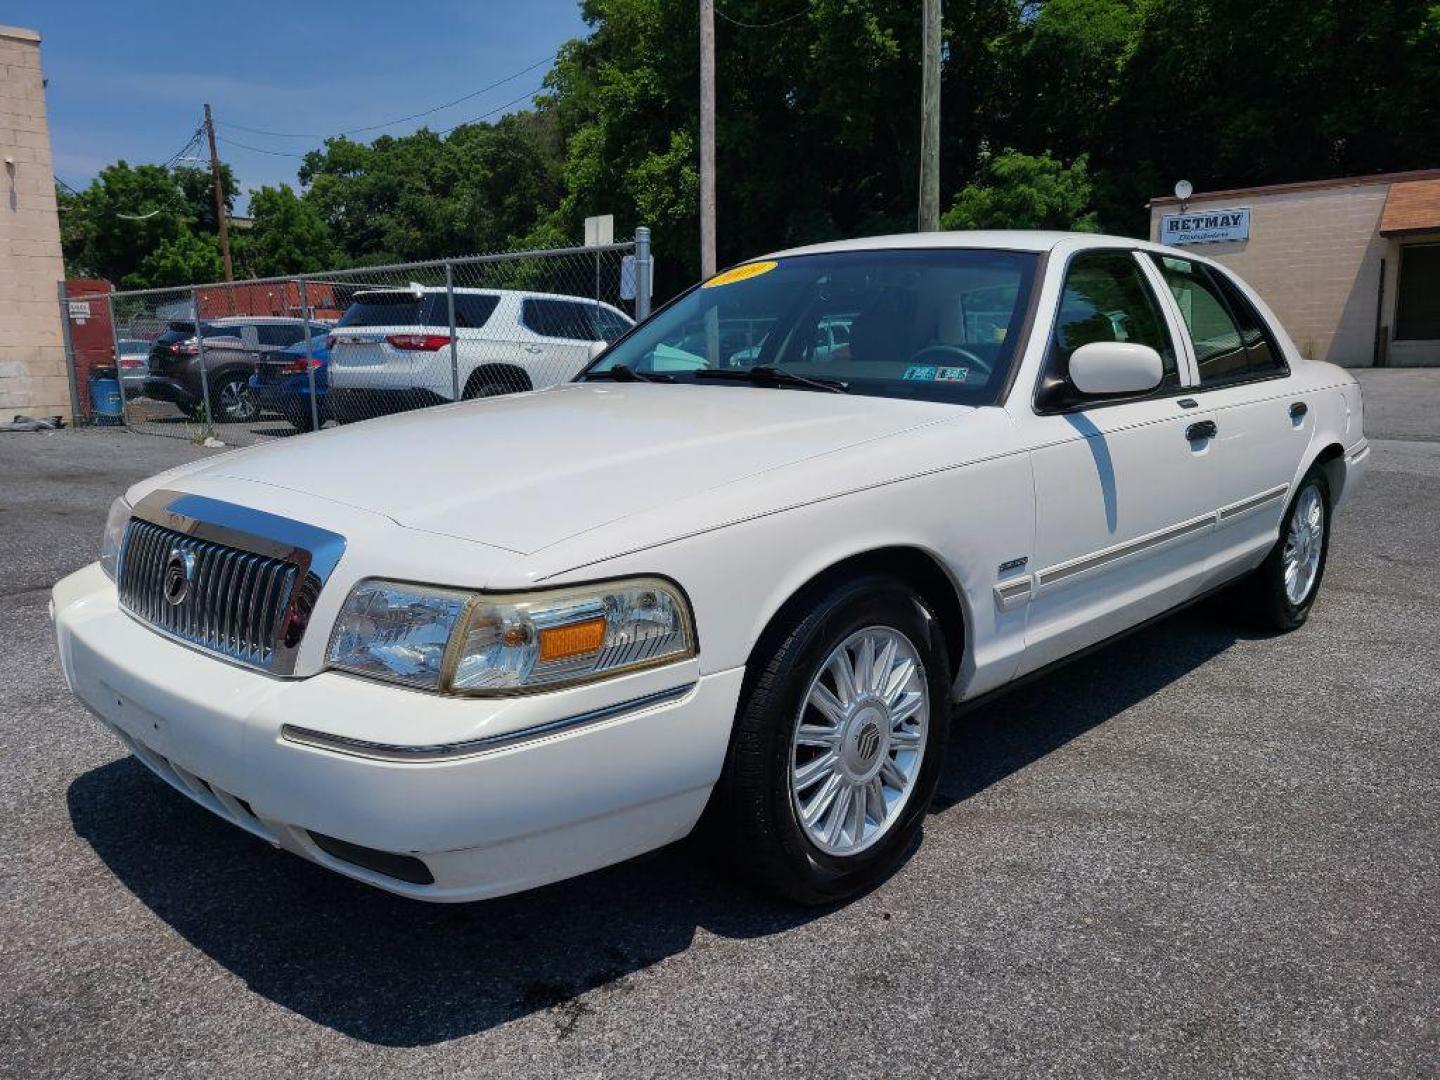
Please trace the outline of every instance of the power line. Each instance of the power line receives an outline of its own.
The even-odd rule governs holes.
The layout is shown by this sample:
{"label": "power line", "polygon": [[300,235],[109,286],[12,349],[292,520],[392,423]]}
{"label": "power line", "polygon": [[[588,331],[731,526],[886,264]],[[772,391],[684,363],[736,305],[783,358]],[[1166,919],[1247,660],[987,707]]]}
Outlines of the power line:
{"label": "power line", "polygon": [[280,156],[292,158],[303,159],[307,154],[273,150],[257,147],[228,138],[224,136],[216,135],[217,140],[226,144],[237,148],[272,156]]}
{"label": "power line", "polygon": [[[438,130],[434,134],[444,136],[462,127],[479,122],[504,111],[515,105],[532,98],[543,90],[543,84],[530,91],[484,113],[461,122],[449,128]],[[258,147],[231,139],[224,136],[216,135],[219,141],[238,148],[268,155],[302,159],[308,155],[293,152],[272,150]]]}
{"label": "power line", "polygon": [[795,20],[809,13],[809,5],[791,14],[775,21],[764,23],[749,23],[734,18],[718,7],[714,10],[716,15],[735,26],[748,29],[770,29]]}
{"label": "power line", "polygon": [[[453,100],[413,114],[376,124],[337,131],[331,135],[347,135],[372,131],[421,118],[465,102],[496,88],[555,60],[557,53],[545,58],[488,85]],[[224,126],[239,131],[270,137],[322,139],[330,136],[297,133],[289,133],[256,129],[227,122]]]}
{"label": "power line", "polygon": [[200,138],[204,130],[203,124],[195,130],[185,145],[175,154],[165,162],[162,168],[170,169],[194,147]]}
{"label": "power line", "polygon": [[437,132],[435,134],[444,135],[454,131],[461,127],[484,120],[528,99],[532,99],[544,89],[544,85],[542,84],[531,91],[494,108],[487,112]]}

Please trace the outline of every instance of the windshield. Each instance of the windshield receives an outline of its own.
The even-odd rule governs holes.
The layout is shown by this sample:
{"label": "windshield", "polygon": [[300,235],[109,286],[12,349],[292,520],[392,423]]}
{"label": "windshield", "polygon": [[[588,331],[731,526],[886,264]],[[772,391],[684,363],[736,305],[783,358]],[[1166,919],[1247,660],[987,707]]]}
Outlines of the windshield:
{"label": "windshield", "polygon": [[[987,404],[996,401],[1013,362],[1018,331],[1033,283],[1035,254],[974,248],[845,252],[748,263],[716,276],[663,309],[588,368],[584,377],[601,378],[617,366],[668,381],[724,383],[705,372],[728,371],[739,377],[756,366],[829,383],[843,383],[851,393]],[[790,386],[797,382],[772,380],[765,385]]]}

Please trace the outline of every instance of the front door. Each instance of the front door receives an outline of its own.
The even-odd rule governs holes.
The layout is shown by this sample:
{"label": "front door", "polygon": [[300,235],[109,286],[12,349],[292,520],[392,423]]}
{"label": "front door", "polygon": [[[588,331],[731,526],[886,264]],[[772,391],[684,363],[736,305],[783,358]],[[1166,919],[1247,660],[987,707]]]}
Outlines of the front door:
{"label": "front door", "polygon": [[[1068,268],[1035,415],[1023,421],[1035,431],[1031,438],[1036,506],[1035,548],[1030,561],[1031,596],[1021,673],[1035,670],[1191,598],[1201,586],[1213,531],[1217,486],[1209,428],[1214,415],[1193,400],[1179,361],[1173,311],[1162,303],[1151,282],[1157,279],[1133,251],[1118,249],[1078,253]],[[1145,397],[1111,401],[1083,399],[1068,382],[1068,357],[1078,346],[1103,339],[1150,345],[1161,354],[1165,375],[1160,388]]]}

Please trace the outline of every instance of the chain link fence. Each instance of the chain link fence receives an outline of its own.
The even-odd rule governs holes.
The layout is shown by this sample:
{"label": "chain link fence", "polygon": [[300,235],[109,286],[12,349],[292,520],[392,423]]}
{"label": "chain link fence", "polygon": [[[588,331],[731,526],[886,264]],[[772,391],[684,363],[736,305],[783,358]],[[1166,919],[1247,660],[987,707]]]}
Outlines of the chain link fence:
{"label": "chain link fence", "polygon": [[577,248],[504,253],[182,288],[111,292],[96,282],[72,283],[65,300],[70,332],[70,373],[78,423],[123,424],[136,431],[237,445],[454,401],[538,389],[572,379],[603,346],[648,314],[651,270],[648,230],[639,229],[634,242]]}

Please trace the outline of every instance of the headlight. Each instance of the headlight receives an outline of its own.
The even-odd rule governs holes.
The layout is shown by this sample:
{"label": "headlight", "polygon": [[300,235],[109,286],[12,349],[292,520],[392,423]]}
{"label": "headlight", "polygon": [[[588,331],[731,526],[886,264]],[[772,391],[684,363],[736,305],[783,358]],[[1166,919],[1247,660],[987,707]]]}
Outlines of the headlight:
{"label": "headlight", "polygon": [[119,556],[125,532],[132,515],[132,509],[122,496],[113,500],[108,512],[101,543],[99,561],[103,570],[112,580],[116,580]]}
{"label": "headlight", "polygon": [[356,673],[429,689],[438,689],[448,641],[469,599],[469,594],[369,579],[353,587],[340,612],[329,644],[329,661],[333,666]]}
{"label": "headlight", "polygon": [[506,695],[540,691],[603,678],[696,655],[694,636],[687,601],[676,587],[660,579],[640,578],[562,590],[493,596],[370,580],[355,586],[343,606],[330,644],[329,657],[332,667],[433,689],[468,695]]}

